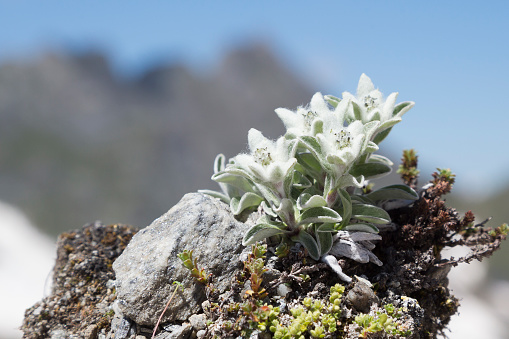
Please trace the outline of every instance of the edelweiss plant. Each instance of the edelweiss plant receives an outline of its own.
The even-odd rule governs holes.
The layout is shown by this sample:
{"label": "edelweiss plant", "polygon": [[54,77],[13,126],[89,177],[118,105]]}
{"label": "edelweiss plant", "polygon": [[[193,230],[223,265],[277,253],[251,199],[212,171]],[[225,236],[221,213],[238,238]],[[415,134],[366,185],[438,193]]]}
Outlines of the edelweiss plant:
{"label": "edelweiss plant", "polygon": [[390,216],[383,207],[387,201],[401,200],[408,204],[417,199],[419,195],[411,188],[404,185],[393,185],[371,192],[365,189],[369,180],[388,174],[393,164],[389,159],[374,153],[393,127],[415,103],[411,102],[396,103],[397,93],[392,93],[386,100],[364,73],[360,78],[356,96],[344,91],[342,98],[316,93],[312,98],[310,104],[292,111],[285,108],[275,109],[286,128],[286,134],[275,141],[265,138],[259,130],[251,129],[248,135],[249,153],[239,154],[226,163],[224,155],[220,154],[216,157],[212,179],[219,183],[223,193],[211,191],[201,191],[229,203],[233,214],[238,215],[247,209],[261,208],[265,213],[243,237],[243,245],[248,245],[267,238],[280,242],[281,246],[298,243],[305,247],[312,259],[325,261],[344,280],[348,282],[352,279],[343,273],[337,261],[338,257],[347,257],[362,263],[371,262],[382,266],[380,261],[371,251],[375,246],[372,242],[381,239],[378,226],[390,223]]}

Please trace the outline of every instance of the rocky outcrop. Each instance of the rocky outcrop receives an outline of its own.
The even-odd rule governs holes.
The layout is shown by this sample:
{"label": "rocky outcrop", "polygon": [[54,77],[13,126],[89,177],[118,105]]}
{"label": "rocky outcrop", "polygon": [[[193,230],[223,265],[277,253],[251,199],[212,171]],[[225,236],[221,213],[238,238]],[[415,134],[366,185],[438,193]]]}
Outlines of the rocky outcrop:
{"label": "rocky outcrop", "polygon": [[114,313],[110,306],[115,299],[113,283],[114,275],[111,265],[120,254],[137,230],[131,226],[123,225],[104,225],[97,221],[96,223],[86,225],[81,229],[63,233],[59,236],[57,244],[57,258],[53,273],[53,284],[51,294],[40,301],[26,311],[22,329],[25,338],[35,339],[50,338],[96,338],[101,333],[106,334],[109,330],[111,321]]}
{"label": "rocky outcrop", "polygon": [[212,284],[220,292],[224,292],[229,286],[240,263],[239,256],[244,248],[241,243],[242,236],[249,227],[250,223],[244,223],[236,220],[229,210],[229,206],[219,200],[200,193],[191,193],[184,196],[180,202],[150,225],[136,234],[122,255],[112,264],[116,275],[117,295],[119,306],[123,314],[138,324],[145,325],[154,325],[174,290],[173,282],[177,281],[183,284],[184,289],[178,291],[163,318],[163,322],[187,320],[191,315],[200,311],[202,303],[206,298],[203,286],[195,281],[177,255],[185,250],[193,250],[193,257],[197,259],[197,263],[216,278]]}
{"label": "rocky outcrop", "polygon": [[[275,249],[259,243],[246,251],[241,244],[241,237],[259,215],[253,212],[245,223],[232,217],[228,206],[217,199],[198,193],[187,194],[172,209],[135,235],[132,228],[119,225],[106,226],[96,223],[60,236],[52,295],[27,310],[23,328],[26,338],[145,339],[158,332],[156,339],[241,338],[256,339],[278,337],[291,331],[293,337],[327,331],[325,338],[353,338],[372,336],[378,338],[434,338],[445,329],[460,304],[448,288],[447,274],[450,266],[491,255],[506,237],[508,230],[506,225],[493,229],[485,229],[482,224],[474,225],[471,211],[460,220],[456,211],[447,207],[440,198],[447,187],[446,178],[437,178],[435,183],[421,193],[421,198],[411,206],[391,211],[394,228],[381,231],[382,240],[377,255],[385,265],[364,264],[345,259],[338,262],[345,273],[355,278],[348,285],[324,264],[310,259],[302,246],[292,246],[282,258],[275,255]],[[433,251],[448,242],[458,231],[473,254],[466,258],[443,260]],[[200,284],[182,264],[178,254],[193,250],[198,269],[204,268],[210,276]],[[160,324],[158,318],[169,304]],[[176,280],[182,284],[182,289],[174,287]]]}

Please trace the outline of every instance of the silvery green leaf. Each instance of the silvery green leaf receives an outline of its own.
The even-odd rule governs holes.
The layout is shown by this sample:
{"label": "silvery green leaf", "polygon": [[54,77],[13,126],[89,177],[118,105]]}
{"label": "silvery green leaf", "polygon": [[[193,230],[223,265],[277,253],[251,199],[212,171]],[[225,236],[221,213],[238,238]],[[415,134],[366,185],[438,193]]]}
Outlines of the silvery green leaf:
{"label": "silvery green leaf", "polygon": [[[276,227],[283,228],[284,228],[284,226],[282,227],[283,224],[279,222],[275,222],[269,215],[262,215],[257,219],[256,224],[270,224]],[[276,216],[277,218],[277,215]]]}
{"label": "silvery green leaf", "polygon": [[330,95],[325,95],[324,98],[332,107],[336,108],[341,100],[341,99],[338,98],[334,96]]}
{"label": "silvery green leaf", "polygon": [[[237,186],[226,183],[220,182],[218,182],[219,185],[225,196],[230,200],[230,198],[240,195],[240,194],[239,190]],[[227,164],[225,156],[222,154],[218,154],[215,159],[214,162],[214,174],[220,173],[221,172],[225,169]]]}
{"label": "silvery green leaf", "polygon": [[[228,167],[225,171],[219,172],[212,176],[212,180],[213,180],[221,184],[222,183],[226,184],[230,186],[233,186],[247,192],[253,190],[252,185],[248,179],[245,178],[251,177],[245,171]],[[242,175],[238,174],[243,171]],[[230,196],[235,196],[234,194]]]}
{"label": "silvery green leaf", "polygon": [[206,194],[215,198],[217,198],[224,202],[228,204],[230,202],[230,198],[224,194],[216,191],[210,190],[198,190],[199,194],[200,193]]}
{"label": "silvery green leaf", "polygon": [[256,187],[259,192],[269,204],[278,205],[279,205],[280,201],[280,198],[275,194],[273,190],[271,190],[268,186],[261,184],[256,184]]}
{"label": "silvery green leaf", "polygon": [[315,119],[311,127],[311,133],[314,137],[315,136],[319,133],[323,133],[323,120],[319,119]]}
{"label": "silvery green leaf", "polygon": [[280,202],[278,207],[274,209],[274,213],[275,211],[282,221],[289,225],[294,224],[295,214],[294,205],[294,201],[290,199],[286,198],[282,198]]}
{"label": "silvery green leaf", "polygon": [[277,215],[270,206],[267,205],[266,201],[262,201],[261,204],[263,211],[268,215],[273,217],[277,217]]}
{"label": "silvery green leaf", "polygon": [[312,195],[308,193],[302,193],[297,200],[297,207],[301,210],[307,209],[315,207],[322,207],[327,206],[327,204],[326,200],[322,197],[318,195]]}
{"label": "silvery green leaf", "polygon": [[377,144],[371,141],[368,141],[368,142],[365,149],[365,153],[372,153],[378,150],[379,148]]}
{"label": "silvery green leaf", "polygon": [[320,188],[315,185],[314,185],[310,187],[305,189],[302,193],[307,193],[311,195],[311,196],[315,195],[319,195],[323,193],[321,188]]}
{"label": "silvery green leaf", "polygon": [[216,181],[217,182],[221,182],[231,184],[234,182],[236,182],[238,177],[244,178],[249,180],[252,181],[253,176],[246,171],[234,165],[233,166],[229,166],[224,170],[220,172],[216,173],[212,176],[212,180]]}
{"label": "silvery green leaf", "polygon": [[391,167],[381,163],[371,162],[363,163],[355,165],[351,168],[350,173],[352,175],[355,177],[364,176],[366,179],[377,178],[384,176],[388,174],[392,171]]}
{"label": "silvery green leaf", "polygon": [[296,157],[298,160],[298,164],[300,164],[305,171],[312,177],[316,179],[321,179],[321,175],[323,170],[320,164],[317,159],[312,155],[314,154],[307,152],[303,152],[305,153],[298,153],[297,152]]}
{"label": "silvery green leaf", "polygon": [[365,204],[375,205],[374,202],[365,196],[363,195],[359,195],[355,194],[351,196],[352,201],[356,203],[360,203]]}
{"label": "silvery green leaf", "polygon": [[320,258],[320,251],[317,243],[313,236],[303,230],[301,230],[298,235],[291,238],[293,241],[301,243],[307,250],[309,254],[312,259],[317,260]]}
{"label": "silvery green leaf", "polygon": [[333,244],[332,236],[331,232],[316,232],[316,237],[320,253],[320,257],[321,256],[329,252]]}
{"label": "silvery green leaf", "polygon": [[393,128],[389,128],[384,130],[379,133],[377,133],[373,140],[374,143],[378,144],[386,138],[389,134],[392,129]]}
{"label": "silvery green leaf", "polygon": [[377,110],[373,112],[370,118],[371,121],[380,121],[381,119],[381,115],[379,110]]}
{"label": "silvery green leaf", "polygon": [[362,113],[363,111],[358,105],[355,101],[352,101],[353,111],[353,120],[357,120],[363,122],[368,122],[363,120],[363,115]]}
{"label": "silvery green leaf", "polygon": [[[370,141],[373,136],[378,129],[380,125],[380,121],[370,121],[364,125],[363,129],[366,136],[366,141]],[[378,150],[378,146],[376,146],[377,148]]]}
{"label": "silvery green leaf", "polygon": [[365,232],[359,231],[361,232],[349,232],[349,236],[351,240],[356,242],[363,241],[377,241],[383,239],[380,235],[369,232]]}
{"label": "silvery green leaf", "polygon": [[344,230],[353,232],[354,231],[367,232],[371,233],[375,233],[375,234],[379,232],[379,229],[375,226],[371,224],[367,223],[358,223],[354,224],[350,224],[346,226],[345,226]]}
{"label": "silvery green leaf", "polygon": [[378,258],[378,257],[369,250],[368,249],[368,254],[370,262],[371,262],[377,265],[378,266],[382,266],[383,264]]}
{"label": "silvery green leaf", "polygon": [[375,154],[371,155],[368,162],[373,163],[381,163],[391,167],[394,165],[392,161],[386,157],[378,154]]}
{"label": "silvery green leaf", "polygon": [[335,211],[327,207],[314,207],[304,211],[301,216],[301,220],[298,224],[317,223],[339,223],[342,219],[340,215]]}
{"label": "silvery green leaf", "polygon": [[224,155],[222,154],[218,154],[215,159],[214,162],[214,173],[218,173],[222,171],[223,171],[226,166],[226,160]]}
{"label": "silvery green leaf", "polygon": [[349,283],[353,280],[349,276],[344,273],[343,272],[341,267],[338,263],[338,260],[332,255],[325,255],[320,259],[325,263],[344,281],[348,283]]}
{"label": "silvery green leaf", "polygon": [[385,224],[391,221],[389,214],[384,210],[378,207],[372,205],[366,204],[357,204],[352,204],[352,217],[361,220],[377,224]]}
{"label": "silvery green leaf", "polygon": [[244,236],[242,243],[243,246],[246,246],[270,237],[273,236],[283,234],[285,233],[285,230],[273,225],[266,223],[261,224],[257,224],[248,230]]}
{"label": "silvery green leaf", "polygon": [[247,208],[257,206],[263,201],[263,198],[256,194],[251,192],[246,192],[240,199],[236,197],[233,197],[230,201],[230,208],[234,215],[238,215]]}
{"label": "silvery green leaf", "polygon": [[394,117],[396,118],[392,118],[384,122],[378,127],[378,131],[377,132],[379,133],[393,127],[393,126],[402,121],[402,119],[398,117]]}
{"label": "silvery green leaf", "polygon": [[360,245],[361,244],[367,249],[371,251],[376,247],[376,245],[369,241],[359,241]]}
{"label": "silvery green leaf", "polygon": [[415,103],[410,101],[406,101],[408,102],[403,102],[396,105],[393,112],[393,116],[397,116],[401,117],[404,114],[415,105]]}
{"label": "silvery green leaf", "polygon": [[409,200],[417,200],[419,197],[417,193],[413,189],[406,185],[390,185],[392,186],[387,186],[380,189],[372,192],[366,195],[366,196],[373,201],[388,200],[398,199]]}
{"label": "silvery green leaf", "polygon": [[346,190],[342,189],[338,189],[338,193],[342,204],[341,209],[342,221],[340,225],[341,226],[347,225],[349,222],[351,218],[352,214],[352,204],[350,195]]}
{"label": "silvery green leaf", "polygon": [[366,263],[370,262],[374,263],[380,267],[383,263],[372,253],[370,249],[366,248],[363,244],[347,240],[341,240],[335,242],[329,253],[339,257],[344,256],[361,263]]}
{"label": "silvery green leaf", "polygon": [[358,178],[355,177],[350,174],[345,173],[345,174],[340,177],[336,182],[336,187],[341,188],[352,186],[359,188],[363,187],[365,182],[364,177],[365,176],[361,176]]}
{"label": "silvery green leaf", "polygon": [[340,239],[341,240],[336,241],[329,252],[331,254],[338,257],[347,257],[358,262],[363,263],[367,263],[370,261],[370,257],[368,253],[370,251],[363,247],[363,246],[352,241]]}
{"label": "silvery green leaf", "polygon": [[311,136],[301,136],[299,139],[303,147],[304,147],[313,154],[313,155],[323,167],[323,163],[325,163],[325,157],[324,157],[322,152],[322,148],[320,144],[316,138]]}
{"label": "silvery green leaf", "polygon": [[[292,189],[294,185],[294,173],[300,173],[296,171],[289,171],[284,178],[283,183],[283,192],[284,192],[283,196],[286,197],[290,197],[291,195]],[[306,184],[304,180],[304,179],[308,179],[304,177],[302,181],[295,185],[296,188],[304,188]],[[311,186],[311,183],[309,183],[309,186]]]}
{"label": "silvery green leaf", "polygon": [[337,230],[336,228],[336,224],[328,223],[322,223],[317,226],[315,230],[317,232],[329,232],[329,233],[338,231]]}
{"label": "silvery green leaf", "polygon": [[[326,174],[324,183],[323,192],[323,196],[326,201],[328,201],[332,197],[330,196],[334,196],[336,188],[336,183],[334,177],[330,174]],[[334,206],[331,203],[330,206]]]}
{"label": "silvery green leaf", "polygon": [[331,164],[342,166],[346,166],[347,162],[346,160],[341,157],[337,155],[333,154],[327,154],[325,158],[328,163]]}
{"label": "silvery green leaf", "polygon": [[377,205],[382,208],[388,211],[405,207],[413,203],[416,200],[404,200],[398,199],[400,200],[386,200],[378,203]]}
{"label": "silvery green leaf", "polygon": [[294,171],[293,174],[293,185],[298,188],[301,189],[308,188],[312,186],[312,184],[310,180],[305,176],[301,173],[297,171]]}

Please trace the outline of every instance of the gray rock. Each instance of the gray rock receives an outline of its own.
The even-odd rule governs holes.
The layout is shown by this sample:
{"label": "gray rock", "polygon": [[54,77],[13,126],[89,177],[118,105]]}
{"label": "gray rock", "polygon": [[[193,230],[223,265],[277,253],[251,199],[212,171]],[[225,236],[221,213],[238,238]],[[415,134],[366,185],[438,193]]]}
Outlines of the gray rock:
{"label": "gray rock", "polygon": [[375,294],[372,289],[363,279],[359,279],[356,277],[355,285],[347,294],[346,298],[352,305],[356,310],[361,312],[368,313],[372,304],[379,302],[378,298]]}
{"label": "gray rock", "polygon": [[50,338],[53,339],[64,339],[68,337],[69,337],[69,335],[67,331],[59,329],[55,330],[53,330],[50,335],[51,335]]}
{"label": "gray rock", "polygon": [[196,314],[189,317],[189,321],[192,327],[198,331],[206,328],[206,322],[207,318],[206,318],[205,314]]}
{"label": "gray rock", "polygon": [[175,325],[171,326],[171,332],[162,332],[155,337],[155,339],[186,339],[190,337],[192,331],[192,327],[191,324],[187,323],[183,323],[182,325]]}
{"label": "gray rock", "polygon": [[83,335],[85,339],[94,339],[98,337],[98,326],[95,324],[91,324],[93,325],[88,326],[84,332]]}
{"label": "gray rock", "polygon": [[83,339],[83,337],[79,335],[69,333],[68,331],[59,328],[59,329],[52,330],[50,333],[50,338],[53,339]]}
{"label": "gray rock", "polygon": [[213,284],[221,293],[227,289],[239,263],[239,256],[244,248],[241,243],[242,236],[253,223],[249,221],[245,223],[237,221],[232,215],[227,205],[219,200],[200,193],[191,193],[185,195],[177,205],[134,236],[120,257],[112,264],[116,275],[117,296],[120,310],[125,316],[142,325],[154,325],[176,287],[173,282],[178,281],[183,284],[185,290],[178,289],[161,322],[185,321],[193,314],[200,312],[202,302],[206,299],[204,286],[191,277],[189,270],[184,267],[177,255],[185,250],[193,250],[193,258],[197,259],[198,266],[215,277]]}
{"label": "gray rock", "polygon": [[[114,328],[115,334],[115,338],[118,339],[125,339],[129,337],[130,335],[134,334],[133,324],[131,320],[125,317],[122,317],[119,321],[114,318],[112,322],[112,331]],[[114,323],[115,325],[117,327],[114,327]]]}
{"label": "gray rock", "polygon": [[282,297],[287,297],[285,296],[293,290],[288,286],[284,284],[280,284],[277,288],[277,294]]}

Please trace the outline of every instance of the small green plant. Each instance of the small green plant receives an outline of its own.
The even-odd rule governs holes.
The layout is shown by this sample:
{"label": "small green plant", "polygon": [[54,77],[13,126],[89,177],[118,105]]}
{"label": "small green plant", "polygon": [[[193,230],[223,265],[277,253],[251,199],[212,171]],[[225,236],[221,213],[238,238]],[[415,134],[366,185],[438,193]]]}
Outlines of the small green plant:
{"label": "small green plant", "polygon": [[411,332],[403,328],[397,323],[395,319],[400,318],[402,314],[402,308],[396,309],[392,303],[384,305],[385,312],[381,311],[376,312],[375,316],[368,314],[364,314],[362,313],[356,316],[354,321],[359,326],[361,331],[360,336],[363,338],[367,338],[369,333],[384,332],[391,335],[396,335],[405,337],[411,334]]}
{"label": "small green plant", "polygon": [[181,259],[182,262],[183,267],[184,266],[191,271],[191,276],[195,278],[198,282],[205,284],[207,284],[208,280],[208,277],[204,269],[199,269],[197,265],[197,260],[195,257],[194,261],[192,256],[193,252],[192,250],[185,250],[177,256]]}
{"label": "small green plant", "polygon": [[417,168],[418,157],[414,149],[404,150],[403,153],[402,163],[400,165],[397,172],[401,177],[404,183],[410,186],[415,188],[417,181],[418,176],[420,172]]}
{"label": "small green plant", "polygon": [[311,298],[304,298],[301,305],[290,309],[291,317],[291,322],[286,326],[282,325],[279,319],[274,319],[269,329],[273,334],[273,339],[309,338],[323,338],[328,335],[337,335],[338,327],[337,327],[341,312],[340,306],[342,294],[344,293],[344,286],[337,284],[330,288],[330,295],[328,303],[320,300],[314,300]]}
{"label": "small green plant", "polygon": [[493,237],[501,236],[507,236],[509,232],[509,228],[508,224],[502,224],[502,225],[494,229],[489,231],[488,234]]}
{"label": "small green plant", "polygon": [[393,163],[385,157],[374,153],[393,127],[415,103],[411,102],[396,103],[397,93],[392,93],[385,99],[369,78],[363,74],[360,78],[356,96],[345,91],[342,98],[316,93],[307,107],[299,107],[295,112],[281,107],[275,111],[286,127],[286,134],[275,141],[265,138],[260,131],[253,129],[249,130],[248,139],[250,152],[238,155],[227,162],[222,154],[216,157],[212,179],[219,183],[223,192],[202,191],[229,203],[232,212],[236,215],[259,206],[265,213],[244,236],[242,242],[247,245],[269,238],[281,243],[277,255],[283,255],[287,244],[300,243],[305,247],[310,257],[316,260],[321,259],[332,267],[344,281],[352,280],[342,272],[334,257],[347,257],[362,263],[372,262],[378,265],[382,264],[371,251],[374,247],[370,242],[380,240],[377,225],[390,223],[389,214],[380,206],[384,201],[398,199],[409,201],[415,200],[419,197],[413,189],[405,185],[393,185],[372,191],[368,181],[388,174]]}
{"label": "small green plant", "polygon": [[261,288],[262,276],[267,270],[264,265],[265,258],[265,254],[267,250],[267,246],[257,243],[252,246],[252,251],[248,258],[244,263],[244,267],[245,271],[249,274],[249,278],[251,285],[251,290],[245,292],[256,299],[261,299],[266,298],[267,294],[264,288]]}

